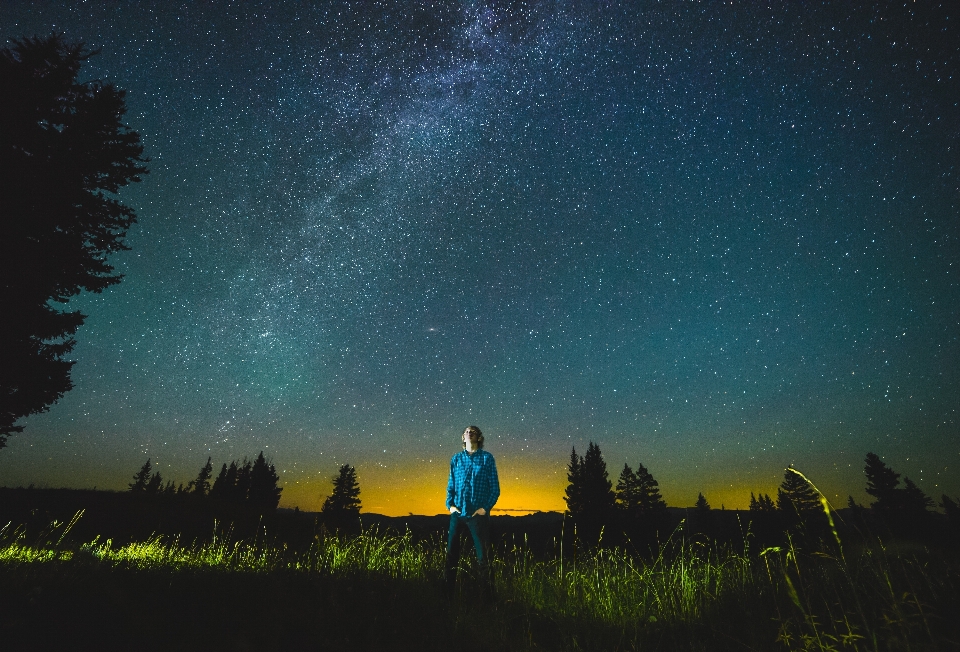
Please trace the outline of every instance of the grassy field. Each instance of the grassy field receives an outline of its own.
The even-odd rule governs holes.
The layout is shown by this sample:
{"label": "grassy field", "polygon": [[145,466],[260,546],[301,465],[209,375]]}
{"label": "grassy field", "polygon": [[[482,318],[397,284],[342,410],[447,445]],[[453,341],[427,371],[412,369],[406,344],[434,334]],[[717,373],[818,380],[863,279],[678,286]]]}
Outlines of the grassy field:
{"label": "grassy field", "polygon": [[8,525],[0,531],[0,637],[6,649],[95,649],[370,650],[379,648],[437,650],[960,650],[960,570],[955,556],[917,546],[898,547],[865,540],[853,544],[833,539],[806,550],[790,541],[784,546],[751,551],[749,535],[738,548],[713,544],[709,539],[667,541],[652,559],[641,560],[618,549],[557,549],[557,555],[535,556],[522,541],[500,545],[494,560],[495,597],[482,600],[468,558],[463,565],[458,593],[449,601],[442,596],[443,543],[439,540],[416,541],[408,534],[365,532],[356,537],[319,537],[307,550],[293,551],[264,533],[250,541],[234,541],[229,531],[210,541],[198,544],[161,536],[123,545],[99,538],[81,544],[70,540],[71,523],[56,523],[38,536]]}

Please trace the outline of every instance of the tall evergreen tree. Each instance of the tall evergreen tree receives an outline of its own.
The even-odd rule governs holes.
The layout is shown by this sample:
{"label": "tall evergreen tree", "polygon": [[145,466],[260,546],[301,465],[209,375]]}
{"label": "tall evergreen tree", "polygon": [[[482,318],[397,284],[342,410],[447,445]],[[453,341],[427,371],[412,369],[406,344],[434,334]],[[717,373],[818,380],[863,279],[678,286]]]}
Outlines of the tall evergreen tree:
{"label": "tall evergreen tree", "polygon": [[635,472],[626,463],[617,482],[616,493],[616,505],[622,517],[621,521],[623,532],[633,544],[642,546],[646,543],[652,543],[660,529],[665,524],[666,506],[659,492],[659,484],[641,462]]}
{"label": "tall evergreen tree", "polygon": [[580,473],[581,487],[580,494],[582,503],[581,507],[582,511],[581,516],[586,516],[590,519],[602,522],[611,514],[615,506],[615,496],[604,459],[598,445],[590,441],[586,454],[580,462]]}
{"label": "tall evergreen tree", "polygon": [[929,509],[935,506],[934,501],[923,492],[909,477],[904,477],[904,488],[902,489],[901,500],[904,510],[916,514],[920,514],[927,513]]}
{"label": "tall evergreen tree", "polygon": [[761,493],[757,499],[752,492],[751,493],[749,508],[750,511],[763,512],[774,512],[776,509],[776,505],[769,495]]}
{"label": "tall evergreen tree", "polygon": [[[268,463],[265,459],[262,450],[253,465],[250,474],[250,485],[248,493],[248,500],[250,504],[258,509],[275,510],[278,506],[282,490],[279,484],[279,477],[273,464]],[[359,511],[359,500],[357,500],[357,511]],[[359,485],[357,485],[357,495],[359,495]]]}
{"label": "tall evergreen tree", "polygon": [[327,517],[331,517],[336,520],[342,520],[349,517],[358,516],[361,508],[360,493],[360,488],[355,468],[346,463],[340,467],[337,477],[333,481],[333,492],[325,501],[321,512]]}
{"label": "tall evergreen tree", "polygon": [[625,463],[617,482],[616,489],[616,503],[618,508],[626,515],[631,518],[639,517],[641,513],[638,481],[636,473]]}
{"label": "tall evergreen tree", "polygon": [[[233,484],[233,493],[232,500],[239,503],[245,502],[248,498],[251,484],[252,464],[246,457],[240,463],[236,465],[235,480]],[[228,478],[230,477],[232,469],[228,469]],[[235,466],[232,463],[231,467]]]}
{"label": "tall evergreen tree", "polygon": [[573,447],[570,460],[568,464],[568,485],[565,491],[565,495],[564,499],[567,504],[568,512],[572,515],[577,515],[582,513],[583,509],[582,484],[582,457],[576,453],[575,447]]}
{"label": "tall evergreen tree", "polygon": [[124,92],[105,82],[78,82],[81,66],[94,54],[81,43],[67,43],[60,35],[12,41],[12,47],[0,49],[0,240],[0,307],[9,318],[4,319],[0,350],[0,444],[3,449],[8,435],[24,430],[17,420],[45,410],[72,388],[70,372],[74,362],[64,359],[76,345],[73,336],[86,318],[78,311],[62,311],[56,308],[84,290],[98,293],[122,279],[107,261],[108,254],[127,248],[123,239],[136,218],[134,211],[114,198],[116,192],[146,172],[139,135],[120,123],[126,110]]}
{"label": "tall evergreen tree", "polygon": [[660,512],[666,509],[666,504],[659,491],[659,483],[646,468],[642,463],[638,463],[636,474],[640,506],[642,514],[651,515]]}
{"label": "tall evergreen tree", "polygon": [[209,495],[210,499],[223,500],[232,493],[233,487],[227,487],[227,478],[228,468],[226,463],[224,463],[219,474],[213,483]]}
{"label": "tall evergreen tree", "polygon": [[128,485],[130,492],[141,492],[145,491],[151,475],[151,463],[149,458],[140,469],[133,477],[134,482]]}
{"label": "tall evergreen tree", "polygon": [[876,454],[870,452],[866,454],[864,471],[867,481],[866,492],[877,499],[871,506],[880,510],[889,510],[899,508],[901,496],[898,487],[900,483],[900,474],[895,472],[884,463]]}
{"label": "tall evergreen tree", "polygon": [[696,509],[703,512],[711,510],[711,507],[702,493],[698,493],[698,498],[695,504]]}
{"label": "tall evergreen tree", "polygon": [[798,524],[816,516],[821,513],[821,504],[818,495],[805,479],[796,473],[789,467],[785,472],[783,481],[778,489],[777,508],[786,518],[788,523]]}
{"label": "tall evergreen tree", "polygon": [[146,493],[151,494],[158,494],[161,492],[162,484],[162,479],[161,475],[159,471],[156,471],[151,477],[145,488]]}
{"label": "tall evergreen tree", "polygon": [[210,479],[212,475],[212,468],[211,459],[209,456],[206,464],[200,470],[196,479],[190,482],[188,486],[188,491],[195,495],[204,497],[210,492]]}

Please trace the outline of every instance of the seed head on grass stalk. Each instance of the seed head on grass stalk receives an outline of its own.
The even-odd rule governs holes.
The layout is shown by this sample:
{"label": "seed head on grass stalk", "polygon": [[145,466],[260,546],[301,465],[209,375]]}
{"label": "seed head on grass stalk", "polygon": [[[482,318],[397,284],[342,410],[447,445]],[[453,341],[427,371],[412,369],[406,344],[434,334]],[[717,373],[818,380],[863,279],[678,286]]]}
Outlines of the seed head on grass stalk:
{"label": "seed head on grass stalk", "polygon": [[845,562],[842,544],[833,519],[832,514],[835,510],[828,500],[810,479],[805,476],[802,472],[790,465],[786,470],[795,474],[808,484],[818,496],[822,508],[828,520],[829,525],[840,554],[841,558]]}

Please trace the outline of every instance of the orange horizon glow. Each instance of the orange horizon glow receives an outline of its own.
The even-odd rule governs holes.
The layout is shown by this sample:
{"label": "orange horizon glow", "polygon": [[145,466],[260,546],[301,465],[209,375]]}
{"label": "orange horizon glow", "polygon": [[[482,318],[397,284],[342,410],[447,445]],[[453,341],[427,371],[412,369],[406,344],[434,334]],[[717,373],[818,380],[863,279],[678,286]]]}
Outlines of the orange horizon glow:
{"label": "orange horizon glow", "polygon": [[[361,489],[361,512],[394,516],[446,514],[445,495],[447,477],[446,464],[436,464],[399,468],[384,468],[374,464],[356,466]],[[498,463],[501,494],[493,513],[519,515],[537,512],[562,512],[566,510],[564,495],[567,484],[566,467],[513,459]],[[743,486],[718,481],[705,484],[701,487],[660,487],[668,507],[693,507],[701,491],[713,509],[747,510],[751,493],[767,493],[776,500],[777,486]],[[332,479],[286,482],[279,506],[286,508],[298,508],[303,511],[318,512],[332,489]],[[845,494],[843,503],[834,503],[835,507],[845,507]],[[832,501],[840,499],[841,495],[827,497]],[[615,486],[617,478],[610,478]]]}

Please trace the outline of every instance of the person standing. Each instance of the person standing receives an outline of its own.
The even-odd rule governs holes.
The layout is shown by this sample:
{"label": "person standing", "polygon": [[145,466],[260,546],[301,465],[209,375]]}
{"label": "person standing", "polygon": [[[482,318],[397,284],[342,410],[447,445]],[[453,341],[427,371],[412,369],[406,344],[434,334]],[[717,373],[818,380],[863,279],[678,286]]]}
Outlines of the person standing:
{"label": "person standing", "polygon": [[490,513],[499,498],[500,490],[496,465],[493,455],[483,449],[484,436],[477,426],[469,426],[462,434],[463,450],[452,456],[448,481],[446,505],[450,515],[445,565],[445,583],[448,594],[452,594],[456,578],[456,569],[461,551],[460,533],[462,528],[467,528],[473,542],[484,587],[489,590],[490,586],[488,550]]}

